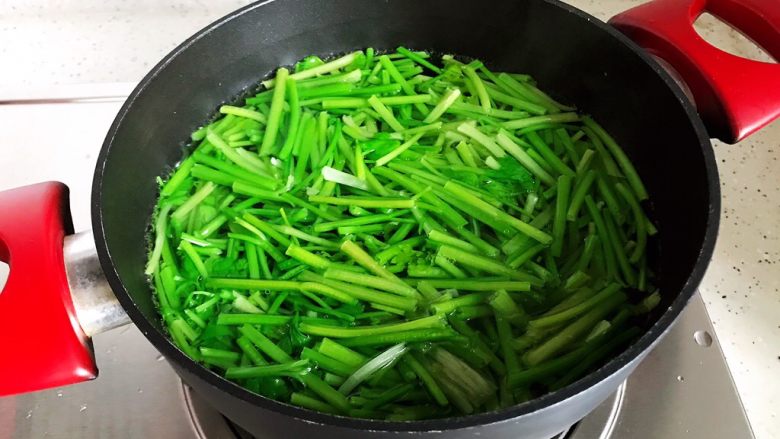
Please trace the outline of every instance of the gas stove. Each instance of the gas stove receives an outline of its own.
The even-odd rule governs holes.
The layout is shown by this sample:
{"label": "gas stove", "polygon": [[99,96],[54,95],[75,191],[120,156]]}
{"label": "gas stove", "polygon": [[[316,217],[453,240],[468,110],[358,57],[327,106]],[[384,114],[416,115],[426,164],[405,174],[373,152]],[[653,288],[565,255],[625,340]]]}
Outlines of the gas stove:
{"label": "gas stove", "polygon": [[[246,439],[251,437],[203,401],[179,379],[165,360],[132,324],[94,337],[93,342],[100,373],[98,380],[73,386],[0,399],[0,439],[42,438],[63,439],[146,439],[151,438]],[[555,438],[560,439],[753,438],[752,433],[701,297],[697,294],[664,339],[619,389],[592,413]],[[0,144],[26,149],[14,159],[19,166],[0,176],[0,190],[39,181],[59,179],[70,185],[74,223],[78,231],[89,227],[89,189],[95,159],[104,133],[131,87],[127,84],[49,89],[35,95],[21,95],[0,103],[0,119],[8,122],[0,135]],[[45,133],[38,129],[41,121],[48,121]],[[52,132],[59,133],[55,143],[47,136]],[[89,121],[75,127],[71,121]]]}

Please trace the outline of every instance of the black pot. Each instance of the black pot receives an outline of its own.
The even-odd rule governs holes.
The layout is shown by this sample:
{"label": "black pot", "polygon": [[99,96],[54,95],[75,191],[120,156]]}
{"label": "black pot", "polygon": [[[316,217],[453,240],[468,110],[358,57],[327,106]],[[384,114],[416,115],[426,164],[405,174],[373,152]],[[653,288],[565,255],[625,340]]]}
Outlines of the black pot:
{"label": "black pot", "polygon": [[[553,0],[473,2],[461,0],[393,1],[329,0],[283,0],[255,3],[215,22],[176,48],[145,77],[120,110],[106,138],[95,171],[92,202],[95,241],[100,263],[110,286],[127,314],[188,384],[226,416],[258,437],[303,437],[310,435],[344,438],[424,436],[511,438],[548,438],[582,418],[617,388],[673,324],[699,284],[713,251],[718,226],[720,203],[718,175],[710,141],[701,119],[674,79],[647,53],[614,28],[574,8]],[[405,422],[361,420],[313,412],[255,395],[190,360],[165,336],[144,272],[147,253],[146,228],[157,196],[156,176],[166,174],[182,157],[182,143],[219,105],[248,92],[266,73],[310,54],[329,55],[367,47],[392,48],[400,45],[479,58],[494,69],[530,73],[555,97],[593,115],[624,147],[646,184],[652,201],[651,211],[660,233],[654,265],[664,300],[642,336],[618,356],[584,378],[560,390],[504,410],[451,419]],[[0,365],[0,376],[25,376],[15,384],[0,382],[0,394],[33,390],[94,377],[97,372],[84,350],[90,332],[61,317],[58,330],[69,332],[57,341],[59,372],[51,374],[51,352],[32,357],[30,364]],[[62,266],[62,235],[69,233],[63,187],[49,184],[0,193],[0,232],[34,228],[9,219],[8,208],[59,218],[59,231],[46,235],[54,269]],[[657,0],[654,6],[621,15],[618,23],[651,47],[653,31],[645,28],[641,19],[668,12],[669,0]],[[732,141],[751,131],[723,121],[707,99],[699,103],[715,133]],[[11,278],[0,300],[0,335],[22,319],[2,303],[20,285],[17,264],[12,264]],[[0,259],[40,257],[40,252],[25,256],[20,248],[29,245],[0,233]],[[71,317],[76,312],[67,293],[56,297],[64,311],[51,310],[51,315]],[[680,70],[696,96],[705,96],[685,65]],[[38,350],[54,348],[49,336],[32,334]],[[777,116],[780,103],[761,112],[762,124]],[[62,275],[46,284],[69,291]],[[49,368],[31,366],[32,361],[44,362]],[[53,227],[51,220],[38,228]]]}

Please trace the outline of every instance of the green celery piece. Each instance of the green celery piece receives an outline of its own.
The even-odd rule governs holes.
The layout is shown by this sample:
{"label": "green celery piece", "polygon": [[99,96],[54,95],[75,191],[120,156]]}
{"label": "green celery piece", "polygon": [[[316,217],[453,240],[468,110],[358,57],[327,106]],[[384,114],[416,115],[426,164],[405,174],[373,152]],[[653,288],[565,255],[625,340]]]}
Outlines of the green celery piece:
{"label": "green celery piece", "polygon": [[[542,395],[580,377],[636,336],[639,330],[625,323],[630,316],[646,314],[661,301],[647,256],[648,238],[657,232],[640,205],[647,195],[639,176],[613,138],[587,116],[556,102],[536,87],[528,75],[491,71],[478,60],[465,64],[446,54],[440,58],[402,48],[382,55],[369,48],[324,60],[314,56],[262,83],[267,89],[241,103],[219,106],[218,118],[191,133],[192,151],[161,184],[146,267],[164,323],[174,343],[196,361],[240,385],[286,403],[337,415],[405,421],[491,410]],[[403,346],[399,363],[351,382],[349,396],[338,391],[353,373],[391,346]],[[500,385],[463,386],[470,378],[443,375],[468,371],[501,379]],[[356,187],[325,180],[321,170],[326,166],[364,181]],[[623,287],[646,291],[638,304],[627,306]],[[515,180],[522,166],[530,182]]]}

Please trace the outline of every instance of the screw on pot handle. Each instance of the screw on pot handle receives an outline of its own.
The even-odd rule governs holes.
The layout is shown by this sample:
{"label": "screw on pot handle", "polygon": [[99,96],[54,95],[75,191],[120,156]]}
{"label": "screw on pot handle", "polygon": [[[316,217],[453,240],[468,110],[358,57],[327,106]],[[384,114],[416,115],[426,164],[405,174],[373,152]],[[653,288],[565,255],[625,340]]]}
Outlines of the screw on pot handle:
{"label": "screw on pot handle", "polygon": [[67,187],[59,182],[48,182],[0,192],[0,259],[10,265],[10,271],[5,286],[0,294],[0,341],[3,351],[0,367],[0,396],[49,388],[94,379],[98,373],[93,354],[91,342],[78,322],[66,274],[63,252],[63,240],[72,230]]}
{"label": "screw on pot handle", "polygon": [[692,92],[699,111],[711,135],[729,143],[735,143],[770,123],[780,115],[780,65],[750,60],[732,55],[713,46],[700,37],[693,28],[693,23],[704,12],[709,12],[734,26],[765,49],[774,59],[780,59],[780,2],[773,0],[655,0],[614,16],[609,22],[649,52],[669,63],[683,79]]}

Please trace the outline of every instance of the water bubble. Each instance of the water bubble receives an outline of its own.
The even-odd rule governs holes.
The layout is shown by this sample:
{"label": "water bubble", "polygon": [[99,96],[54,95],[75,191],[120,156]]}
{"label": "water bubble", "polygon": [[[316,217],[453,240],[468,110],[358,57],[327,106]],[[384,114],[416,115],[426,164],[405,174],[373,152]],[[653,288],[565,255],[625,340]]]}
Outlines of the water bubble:
{"label": "water bubble", "polygon": [[25,418],[27,419],[31,419],[33,412],[33,410],[28,410]]}
{"label": "water bubble", "polygon": [[143,392],[144,391],[140,388],[138,388],[137,391],[137,393],[142,394]]}
{"label": "water bubble", "polygon": [[677,379],[679,382],[683,382],[684,381],[684,377],[683,376],[679,376],[678,374]]}
{"label": "water bubble", "polygon": [[82,412],[86,411],[87,407],[88,406],[84,404],[80,406],[80,410],[78,411]]}
{"label": "water bubble", "polygon": [[156,357],[156,361],[160,362],[165,360],[165,357],[163,355],[159,355]]}
{"label": "water bubble", "polygon": [[62,397],[63,395],[63,394],[62,390],[57,390],[56,395],[58,397]]}

